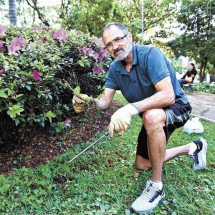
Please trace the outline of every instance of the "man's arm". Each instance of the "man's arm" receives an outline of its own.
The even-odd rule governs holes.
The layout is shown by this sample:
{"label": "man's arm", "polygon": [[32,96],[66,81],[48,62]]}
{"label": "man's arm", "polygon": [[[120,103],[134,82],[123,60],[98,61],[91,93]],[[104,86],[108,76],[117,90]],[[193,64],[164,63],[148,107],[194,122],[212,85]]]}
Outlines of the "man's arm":
{"label": "man's arm", "polygon": [[105,88],[103,97],[97,102],[97,105],[98,109],[103,110],[107,109],[111,103],[116,91],[116,90],[108,88]]}
{"label": "man's arm", "polygon": [[155,86],[157,93],[153,95],[150,97],[138,102],[133,103],[137,108],[139,111],[140,112],[144,112],[151,109],[162,108],[170,105],[174,103],[175,101],[175,96],[171,81],[170,77],[168,76],[157,83]]}

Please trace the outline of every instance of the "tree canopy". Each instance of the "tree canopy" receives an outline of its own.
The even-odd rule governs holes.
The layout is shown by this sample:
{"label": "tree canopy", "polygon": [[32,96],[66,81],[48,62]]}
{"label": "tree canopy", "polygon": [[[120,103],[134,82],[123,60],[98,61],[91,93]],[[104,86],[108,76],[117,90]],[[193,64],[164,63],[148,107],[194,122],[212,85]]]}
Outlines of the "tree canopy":
{"label": "tree canopy", "polygon": [[200,65],[200,76],[204,79],[207,62],[215,66],[215,55],[214,51],[215,47],[215,2],[209,1],[195,0],[183,0],[178,15],[176,16],[178,23],[180,23],[181,30],[185,32],[180,36],[174,40],[172,40],[169,44],[174,51],[176,57],[179,57],[180,55],[189,56],[196,60]]}
{"label": "tree canopy", "polygon": [[[171,52],[177,57],[182,56],[188,56],[200,64],[200,73],[203,78],[207,67],[207,66],[214,67],[215,63],[215,56],[214,51],[215,41],[214,36],[215,32],[214,28],[215,24],[215,4],[213,0],[206,1],[202,0],[142,0],[59,0],[57,5],[47,5],[38,0],[17,0],[17,13],[18,19],[23,20],[19,23],[24,26],[29,25],[39,25],[39,23],[48,26],[52,26],[57,24],[68,30],[73,29],[79,30],[85,33],[99,37],[101,36],[102,28],[109,22],[117,21],[126,25],[132,33],[135,42],[142,42],[142,26],[144,30],[144,35],[143,39],[145,44],[155,44],[171,56]],[[171,42],[165,43],[161,39],[171,38]],[[6,0],[0,0],[0,4],[6,3]],[[143,8],[143,15],[142,12],[142,2],[144,3]]]}

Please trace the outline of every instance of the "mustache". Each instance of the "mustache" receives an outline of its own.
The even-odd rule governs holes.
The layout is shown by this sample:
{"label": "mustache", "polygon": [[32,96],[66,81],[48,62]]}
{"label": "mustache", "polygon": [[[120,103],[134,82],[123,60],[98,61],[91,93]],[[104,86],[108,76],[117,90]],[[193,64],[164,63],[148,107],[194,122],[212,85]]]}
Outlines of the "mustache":
{"label": "mustache", "polygon": [[114,50],[114,55],[119,51],[123,50],[124,52],[124,49],[122,48],[116,48],[118,49]]}

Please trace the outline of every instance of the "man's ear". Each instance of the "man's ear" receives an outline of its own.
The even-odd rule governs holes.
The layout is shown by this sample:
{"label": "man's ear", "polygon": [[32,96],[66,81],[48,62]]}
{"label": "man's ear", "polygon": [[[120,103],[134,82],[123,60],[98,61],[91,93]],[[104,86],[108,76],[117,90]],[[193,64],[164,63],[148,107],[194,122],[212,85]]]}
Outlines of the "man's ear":
{"label": "man's ear", "polygon": [[132,43],[133,39],[132,35],[129,31],[128,36],[128,37]]}

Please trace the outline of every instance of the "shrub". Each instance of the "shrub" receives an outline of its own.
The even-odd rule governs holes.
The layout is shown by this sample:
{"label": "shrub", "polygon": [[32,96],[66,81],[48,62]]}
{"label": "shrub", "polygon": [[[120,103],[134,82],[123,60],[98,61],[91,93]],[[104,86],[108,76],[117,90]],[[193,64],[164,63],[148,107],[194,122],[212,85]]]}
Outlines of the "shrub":
{"label": "shrub", "polygon": [[205,92],[215,94],[215,84],[211,83],[207,83],[201,82],[203,83],[195,83],[193,86],[193,90],[196,91]]}
{"label": "shrub", "polygon": [[36,26],[32,28],[23,29],[11,26],[7,28],[0,25],[0,121],[1,119],[0,131],[1,135],[0,142],[8,143],[12,140],[21,141],[29,129],[41,127],[45,129],[54,128],[58,132],[70,125],[64,121],[71,117],[72,109],[73,88],[80,86],[81,92],[95,97],[100,94],[104,84],[105,73],[110,61],[106,50],[102,48],[101,40],[74,30],[68,31],[62,28],[58,30],[45,27]]}

